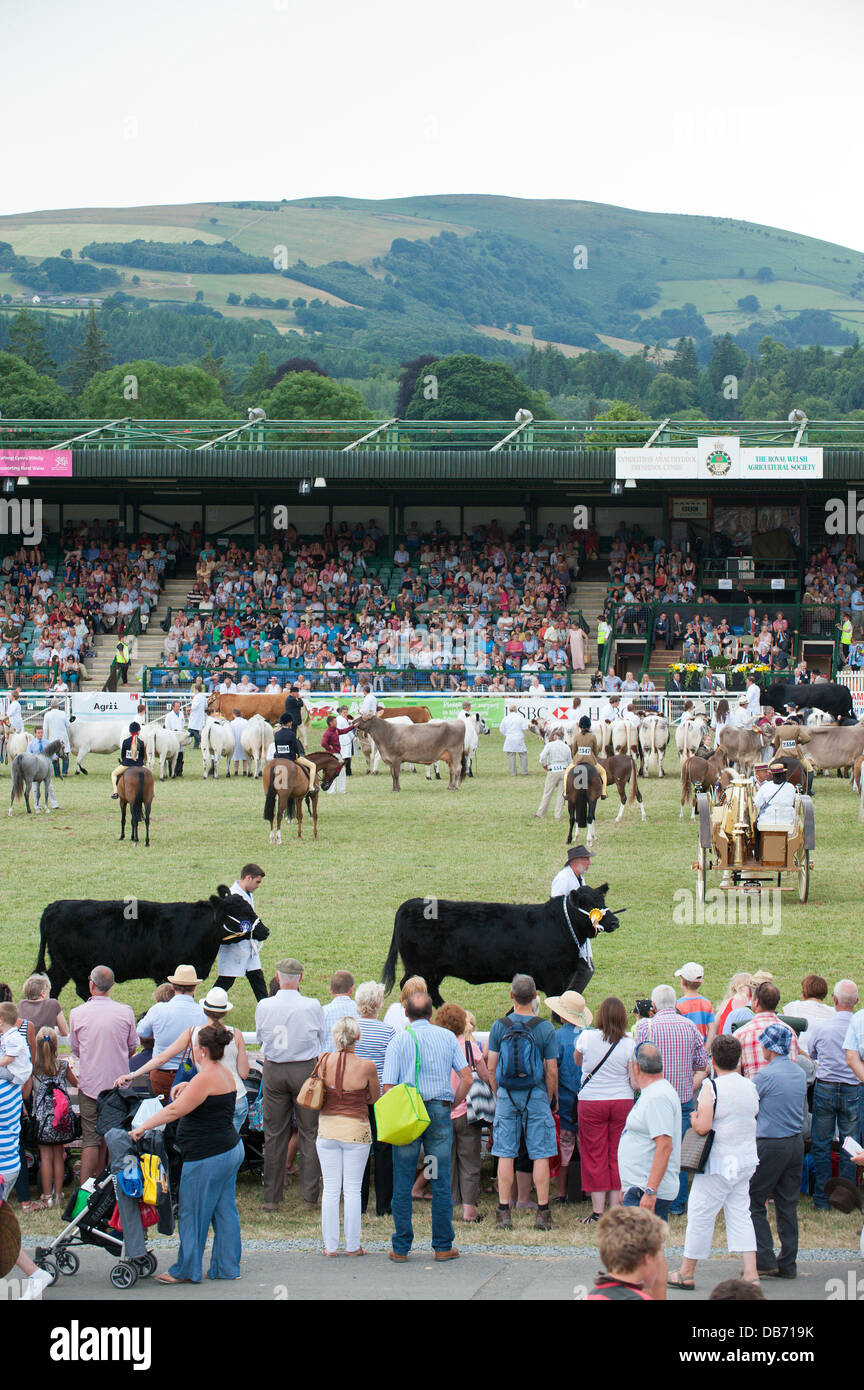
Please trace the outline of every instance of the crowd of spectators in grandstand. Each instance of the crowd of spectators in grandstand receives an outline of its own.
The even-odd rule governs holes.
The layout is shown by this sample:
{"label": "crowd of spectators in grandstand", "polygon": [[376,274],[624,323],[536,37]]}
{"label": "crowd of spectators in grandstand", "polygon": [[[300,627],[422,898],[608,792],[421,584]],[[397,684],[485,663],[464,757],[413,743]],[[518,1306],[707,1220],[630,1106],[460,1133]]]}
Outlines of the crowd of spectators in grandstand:
{"label": "crowd of spectators in grandstand", "polygon": [[128,544],[120,535],[117,521],[69,523],[51,555],[50,549],[29,546],[9,551],[0,561],[0,677],[10,686],[26,679],[62,694],[79,686],[83,662],[97,632],[121,636],[136,622],[145,627],[167,572],[185,545],[179,532],[153,539],[145,534]]}
{"label": "crowd of spectators in grandstand", "polygon": [[569,689],[571,670],[584,670],[586,635],[567,612],[569,590],[579,570],[582,547],[575,531],[550,527],[532,548],[521,526],[507,539],[496,521],[456,540],[440,522],[424,537],[415,523],[397,543],[391,562],[380,554],[385,537],[373,517],[366,526],[326,525],[320,539],[303,539],[292,525],[251,551],[232,541],[223,552],[206,543],[200,551],[184,611],[174,613],[166,637],[159,683],[175,687],[200,675],[209,688],[253,685],[281,684],[280,670],[311,672],[314,683],[335,691],[351,691],[364,676],[379,690],[401,686],[406,668],[420,672],[433,690],[517,691],[538,683],[553,692]]}

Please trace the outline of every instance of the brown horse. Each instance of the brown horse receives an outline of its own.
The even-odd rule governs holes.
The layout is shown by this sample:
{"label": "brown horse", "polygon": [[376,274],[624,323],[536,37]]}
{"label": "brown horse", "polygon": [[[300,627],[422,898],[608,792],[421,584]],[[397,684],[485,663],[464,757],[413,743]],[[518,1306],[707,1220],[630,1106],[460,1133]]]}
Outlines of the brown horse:
{"label": "brown horse", "polygon": [[[313,838],[317,840],[317,814],[319,787],[310,793],[309,779],[305,771],[295,762],[286,758],[274,758],[265,763],[263,771],[263,782],[265,793],[264,819],[270,824],[270,843],[282,844],[281,826],[284,815],[290,822],[296,813],[298,826],[298,839],[302,839],[302,808],[304,800],[313,820]],[[274,833],[274,817],[277,821]]]}
{"label": "brown horse", "polygon": [[726,754],[719,748],[708,758],[697,755],[693,755],[683,760],[681,767],[682,792],[679,819],[683,817],[685,804],[693,791],[693,803],[691,819],[696,816],[697,792],[716,793],[717,789],[724,790],[724,781],[731,780],[731,774],[725,777]]}
{"label": "brown horse", "polygon": [[121,842],[125,837],[127,805],[131,813],[131,842],[137,844],[139,840],[138,831],[142,816],[145,824],[145,847],[150,846],[149,833],[150,816],[154,793],[154,779],[152,773],[147,767],[127,767],[117,781],[117,793],[120,801],[121,817]]}
{"label": "brown horse", "polygon": [[629,753],[613,754],[607,758],[598,760],[607,772],[607,782],[614,782],[621,802],[615,825],[621,820],[625,807],[628,803],[628,790],[630,806],[637,802],[641,812],[642,822],[647,819],[638,782],[636,759]]}

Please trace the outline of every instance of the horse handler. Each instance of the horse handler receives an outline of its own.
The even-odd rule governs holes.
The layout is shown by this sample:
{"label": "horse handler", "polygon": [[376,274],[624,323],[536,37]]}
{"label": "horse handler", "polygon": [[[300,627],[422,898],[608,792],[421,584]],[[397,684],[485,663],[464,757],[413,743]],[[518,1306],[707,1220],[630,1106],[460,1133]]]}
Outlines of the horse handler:
{"label": "horse handler", "polygon": [[571,761],[571,753],[564,740],[563,729],[555,729],[539,754],[539,762],[546,772],[546,777],[542,799],[534,818],[543,818],[555,794],[554,818],[560,820],[562,816],[566,789],[566,777]]}
{"label": "horse handler", "polygon": [[120,753],[120,764],[111,773],[112,789],[111,799],[119,799],[117,785],[119,778],[128,767],[141,767],[145,765],[146,753],[143,742],[138,736],[140,732],[140,725],[134,721],[129,726],[129,737],[122,742]]}
{"label": "horse handler", "polygon": [[[217,967],[219,974],[214,986],[228,992],[238,977],[245,975],[257,1001],[266,998],[268,993],[264,972],[261,967],[259,943],[248,934],[241,939],[220,946],[217,957]],[[265,870],[256,864],[248,863],[242,869],[239,878],[231,885],[230,892],[245,900],[255,913],[253,895],[265,877]]]}
{"label": "horse handler", "polygon": [[[566,895],[580,887],[586,886],[586,876],[590,866],[591,853],[584,845],[576,845],[567,850],[566,865],[553,879],[549,893],[550,898]],[[572,979],[567,988],[583,994],[595,971],[590,941],[586,940],[579,950],[579,963]]]}

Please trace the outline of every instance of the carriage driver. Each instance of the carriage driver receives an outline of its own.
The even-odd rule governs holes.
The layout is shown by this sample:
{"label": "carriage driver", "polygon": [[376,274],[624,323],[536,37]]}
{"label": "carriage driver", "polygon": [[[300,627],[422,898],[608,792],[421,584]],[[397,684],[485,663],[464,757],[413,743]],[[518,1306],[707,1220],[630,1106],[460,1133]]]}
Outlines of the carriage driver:
{"label": "carriage driver", "polygon": [[143,742],[139,737],[140,733],[140,725],[134,721],[129,726],[129,736],[121,743],[120,758],[120,765],[113,770],[111,775],[112,787],[112,799],[119,799],[117,784],[119,778],[127,767],[144,766],[146,754]]}
{"label": "carriage driver", "polygon": [[309,789],[312,793],[315,789],[317,765],[305,756],[303,747],[293,726],[290,714],[285,713],[280,716],[280,723],[274,738],[275,758],[284,758],[296,762],[306,773],[309,779]]}
{"label": "carriage driver", "polygon": [[755,795],[755,806],[757,814],[764,823],[784,823],[791,820],[797,794],[795,789],[788,781],[787,767],[781,762],[775,761],[770,764],[769,770],[771,781],[766,780],[757,789]]}
{"label": "carriage driver", "polygon": [[602,788],[601,799],[606,799],[607,789],[607,774],[605,769],[599,762],[597,757],[598,749],[596,736],[591,732],[591,720],[586,716],[582,716],[579,721],[578,732],[573,741],[573,759],[570,766],[589,763],[596,768],[602,779]]}

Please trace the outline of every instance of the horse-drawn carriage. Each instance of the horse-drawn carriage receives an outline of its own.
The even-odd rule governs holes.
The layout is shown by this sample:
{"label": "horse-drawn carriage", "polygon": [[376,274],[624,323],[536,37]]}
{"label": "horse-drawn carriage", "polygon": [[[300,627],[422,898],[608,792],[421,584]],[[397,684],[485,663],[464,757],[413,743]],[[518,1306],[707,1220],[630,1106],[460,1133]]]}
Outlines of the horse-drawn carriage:
{"label": "horse-drawn carriage", "polygon": [[[793,806],[783,809],[783,815],[760,815],[755,802],[753,781],[747,777],[735,776],[719,800],[706,793],[698,794],[699,845],[697,861],[693,865],[697,872],[697,898],[705,900],[708,869],[722,871],[719,887],[724,890],[760,892],[769,886],[786,891],[798,891],[799,902],[806,902],[809,894],[811,858],[815,842],[815,827],[812,799],[807,795],[797,795]],[[795,883],[783,883],[783,875],[795,875]]]}

